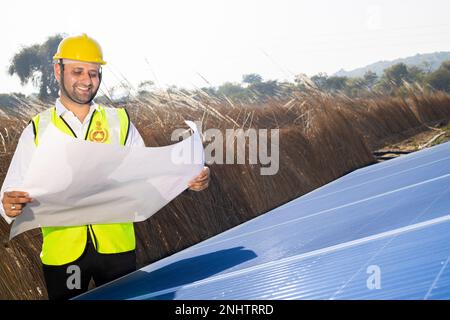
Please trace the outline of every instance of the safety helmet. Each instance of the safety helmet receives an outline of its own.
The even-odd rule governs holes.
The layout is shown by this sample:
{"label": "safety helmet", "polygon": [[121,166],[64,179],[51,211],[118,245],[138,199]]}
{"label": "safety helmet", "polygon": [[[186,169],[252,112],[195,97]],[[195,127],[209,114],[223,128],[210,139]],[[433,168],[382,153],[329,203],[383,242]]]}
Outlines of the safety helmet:
{"label": "safety helmet", "polygon": [[54,60],[67,59],[71,60],[75,60],[84,62],[97,63],[103,65],[107,63],[103,59],[103,55],[102,50],[100,46],[97,41],[83,33],[83,34],[76,36],[67,37],[62,40],[59,45],[56,53],[53,57]]}

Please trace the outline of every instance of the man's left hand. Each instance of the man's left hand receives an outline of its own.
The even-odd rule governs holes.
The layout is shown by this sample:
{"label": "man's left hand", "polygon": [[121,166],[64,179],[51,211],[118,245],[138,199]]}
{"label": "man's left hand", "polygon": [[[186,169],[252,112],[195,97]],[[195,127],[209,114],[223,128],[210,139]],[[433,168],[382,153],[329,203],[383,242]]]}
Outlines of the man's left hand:
{"label": "man's left hand", "polygon": [[201,191],[207,188],[209,183],[210,177],[210,172],[209,167],[204,166],[203,170],[200,173],[200,174],[188,183],[189,190],[197,191]]}

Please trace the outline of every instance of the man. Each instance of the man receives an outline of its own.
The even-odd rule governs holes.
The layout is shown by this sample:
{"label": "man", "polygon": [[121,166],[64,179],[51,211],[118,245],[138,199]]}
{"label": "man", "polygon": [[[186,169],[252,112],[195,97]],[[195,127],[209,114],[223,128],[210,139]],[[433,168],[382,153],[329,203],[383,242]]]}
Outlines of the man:
{"label": "man", "polygon": [[[39,146],[39,139],[47,126],[52,123],[63,132],[76,138],[101,143],[115,143],[124,146],[145,146],[142,138],[123,108],[105,108],[92,101],[101,85],[101,66],[105,64],[101,48],[94,39],[84,34],[79,36],[69,37],[62,40],[54,57],[54,73],[60,87],[60,97],[52,108],[48,109],[34,117],[21,135],[0,194],[3,206],[0,212],[8,223],[21,214],[23,207],[34,200],[23,190],[8,190],[21,183],[35,149]],[[134,224],[130,223],[123,223],[61,227],[42,227],[43,241],[42,250],[40,255],[49,299],[67,299],[87,291],[89,281],[93,277],[96,287],[136,270],[135,238]],[[189,190],[200,191],[206,188],[209,182],[209,170],[206,166],[199,175],[189,183]],[[73,279],[73,275],[79,275],[79,281]],[[49,173],[49,179],[57,179]]]}

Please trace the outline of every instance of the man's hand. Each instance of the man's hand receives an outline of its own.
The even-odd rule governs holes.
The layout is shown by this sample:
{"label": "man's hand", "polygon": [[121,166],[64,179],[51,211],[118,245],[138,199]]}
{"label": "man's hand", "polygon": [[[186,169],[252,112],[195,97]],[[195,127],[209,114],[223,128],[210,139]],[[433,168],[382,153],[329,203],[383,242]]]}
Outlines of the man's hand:
{"label": "man's hand", "polygon": [[12,218],[17,216],[21,214],[24,206],[28,203],[33,201],[33,199],[29,197],[28,193],[21,191],[12,191],[10,192],[4,192],[2,202],[5,213],[7,216]]}
{"label": "man's hand", "polygon": [[188,187],[189,185],[189,190],[197,191],[201,191],[207,188],[209,183],[210,177],[210,172],[209,167],[204,166],[203,170],[201,171],[199,175],[189,182]]}

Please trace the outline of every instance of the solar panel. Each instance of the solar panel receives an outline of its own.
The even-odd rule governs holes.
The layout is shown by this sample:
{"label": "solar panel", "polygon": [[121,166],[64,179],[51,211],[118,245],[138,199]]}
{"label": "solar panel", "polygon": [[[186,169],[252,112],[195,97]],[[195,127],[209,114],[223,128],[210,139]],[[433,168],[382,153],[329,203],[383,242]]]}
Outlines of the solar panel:
{"label": "solar panel", "polygon": [[80,296],[76,299],[275,299],[450,299],[450,142],[430,148],[356,170],[330,183],[247,222],[166,258],[151,264],[135,272]]}

